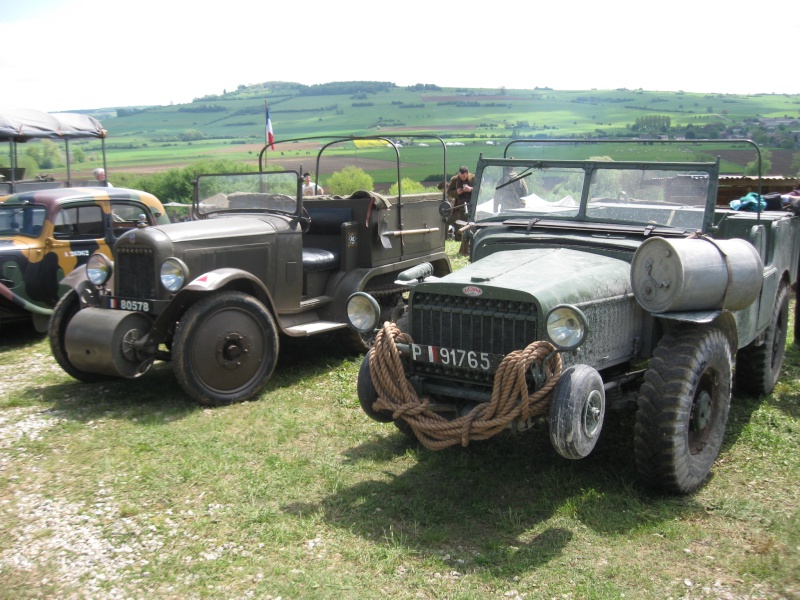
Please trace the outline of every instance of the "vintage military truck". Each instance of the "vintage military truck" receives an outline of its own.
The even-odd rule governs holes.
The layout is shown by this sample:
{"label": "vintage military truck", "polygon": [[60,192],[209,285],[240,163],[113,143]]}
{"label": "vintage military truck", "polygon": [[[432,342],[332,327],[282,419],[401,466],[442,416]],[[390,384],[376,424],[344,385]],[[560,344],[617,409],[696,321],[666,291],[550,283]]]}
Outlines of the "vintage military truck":
{"label": "vintage military truck", "polygon": [[372,293],[386,319],[402,307],[404,288],[394,283],[399,273],[422,262],[430,263],[439,276],[452,271],[444,250],[445,232],[438,194],[389,197],[360,191],[346,197],[302,197],[300,169],[197,176],[195,184],[192,221],[135,229],[120,238],[113,248],[114,263],[101,253],[92,254],[86,267],[67,278],[73,289],[59,301],[50,324],[49,335],[53,355],[62,368],[75,378],[88,382],[107,377],[138,378],[157,360],[172,360],[177,380],[189,395],[203,405],[217,405],[253,399],[262,392],[276,366],[280,336],[302,337],[331,332],[353,338],[345,312],[347,299],[355,290]]}
{"label": "vintage military truck", "polygon": [[165,209],[156,197],[143,191],[109,187],[68,187],[15,193],[0,199],[0,326],[12,321],[31,320],[37,332],[45,332],[57,301],[69,288],[61,283],[65,276],[87,262],[92,253],[101,252],[110,258],[114,242],[126,232],[141,227],[169,222]]}
{"label": "vintage military truck", "polygon": [[472,231],[471,264],[442,278],[423,266],[401,275],[411,289],[406,312],[396,323],[384,322],[361,292],[351,298],[352,325],[364,331],[379,325],[375,346],[365,357],[357,380],[360,406],[374,420],[393,423],[433,450],[487,438],[506,429],[525,430],[546,422],[554,449],[565,458],[579,459],[592,452],[610,410],[635,406],[635,462],[643,481],[671,493],[690,493],[703,484],[721,448],[734,384],[745,393],[769,394],[779,378],[787,334],[790,288],[797,282],[800,219],[788,210],[739,211],[715,207],[719,163],[626,162],[603,160],[508,159],[508,147],[503,158],[479,158],[469,227]]}

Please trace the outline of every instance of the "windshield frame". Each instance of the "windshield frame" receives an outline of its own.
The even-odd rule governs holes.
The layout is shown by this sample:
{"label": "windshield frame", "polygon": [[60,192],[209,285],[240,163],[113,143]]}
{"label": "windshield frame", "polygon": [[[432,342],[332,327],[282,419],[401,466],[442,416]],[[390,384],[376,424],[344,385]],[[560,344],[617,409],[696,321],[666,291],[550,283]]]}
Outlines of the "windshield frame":
{"label": "windshield frame", "polygon": [[[302,190],[302,179],[299,172],[294,170],[244,172],[198,175],[194,182],[193,199],[193,212],[200,218],[223,214],[264,213],[275,213],[296,216],[301,216],[303,211]],[[233,196],[241,202],[240,206],[231,205],[230,201]],[[276,186],[278,191],[267,191],[271,186]],[[213,189],[226,190],[209,194]],[[259,191],[254,186],[265,191]]]}
{"label": "windshield frame", "polygon": [[[719,161],[707,163],[619,161],[521,159],[506,158],[500,159],[479,157],[475,175],[475,187],[470,205],[469,220],[476,224],[517,220],[534,221],[566,221],[589,224],[615,224],[629,226],[654,227],[706,232],[712,224],[716,201]],[[594,182],[605,173],[640,173],[643,182],[655,180],[655,175],[662,172],[676,179],[681,176],[704,179],[706,183],[704,193],[698,195],[693,205],[677,205],[672,212],[691,207],[690,212],[700,213],[695,220],[691,215],[688,222],[676,227],[665,218],[659,223],[651,219],[619,218],[607,215],[600,217],[591,208],[590,202],[594,200],[589,197]],[[558,209],[537,210],[526,207],[490,214],[486,213],[486,201],[494,198],[494,189],[486,189],[487,184],[495,189],[495,184],[503,172],[497,169],[510,166],[516,173],[518,180],[531,182],[534,174],[542,175],[550,171],[583,176],[580,188],[580,198],[568,197],[577,202],[577,206],[568,203],[562,204]],[[635,204],[644,206],[657,202],[652,200],[638,200]],[[618,206],[617,216],[626,216],[624,210]],[[552,203],[553,208],[560,205],[560,200]],[[650,175],[650,179],[644,180],[644,173]],[[662,200],[660,206],[668,206],[667,202]],[[663,186],[667,185],[669,179],[663,179]]]}

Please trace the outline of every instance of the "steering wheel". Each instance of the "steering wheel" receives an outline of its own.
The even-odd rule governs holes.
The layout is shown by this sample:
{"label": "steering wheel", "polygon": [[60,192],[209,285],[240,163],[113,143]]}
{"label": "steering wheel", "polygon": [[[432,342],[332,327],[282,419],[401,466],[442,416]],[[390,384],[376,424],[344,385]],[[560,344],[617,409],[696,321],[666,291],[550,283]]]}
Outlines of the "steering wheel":
{"label": "steering wheel", "polygon": [[299,219],[302,234],[304,234],[308,232],[310,228],[311,222],[311,217],[304,205],[302,211],[302,215]]}

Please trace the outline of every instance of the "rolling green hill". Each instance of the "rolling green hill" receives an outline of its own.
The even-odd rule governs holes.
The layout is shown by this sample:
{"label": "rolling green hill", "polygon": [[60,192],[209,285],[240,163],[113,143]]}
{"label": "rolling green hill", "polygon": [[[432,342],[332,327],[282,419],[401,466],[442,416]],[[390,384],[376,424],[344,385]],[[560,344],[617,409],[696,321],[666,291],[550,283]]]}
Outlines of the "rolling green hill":
{"label": "rolling green hill", "polygon": [[[110,134],[107,143],[110,170],[144,173],[184,166],[203,159],[224,158],[256,164],[265,139],[265,101],[269,104],[276,140],[333,135],[383,135],[400,140],[412,134],[438,135],[454,146],[448,147],[447,171],[453,173],[460,164],[474,165],[480,152],[497,154],[508,140],[519,138],[656,137],[699,139],[734,137],[752,139],[773,151],[771,174],[794,175],[792,161],[800,149],[800,95],[762,94],[750,96],[618,89],[614,90],[566,91],[545,89],[454,89],[422,84],[404,89],[388,82],[340,82],[311,86],[288,82],[268,82],[213,96],[197,98],[190,104],[148,107],[126,107],[85,111],[99,118]],[[283,159],[303,160],[304,168],[312,168],[316,146],[279,144],[268,156],[279,163]],[[86,145],[88,160],[76,169],[89,171],[99,163],[91,143]],[[375,152],[350,150],[345,150],[357,159],[371,157],[381,159]],[[723,165],[724,171],[741,173],[745,164],[733,162]],[[389,164],[379,178],[392,178],[392,168]],[[420,168],[413,176],[421,178],[432,170]],[[417,161],[404,150],[403,160]]]}

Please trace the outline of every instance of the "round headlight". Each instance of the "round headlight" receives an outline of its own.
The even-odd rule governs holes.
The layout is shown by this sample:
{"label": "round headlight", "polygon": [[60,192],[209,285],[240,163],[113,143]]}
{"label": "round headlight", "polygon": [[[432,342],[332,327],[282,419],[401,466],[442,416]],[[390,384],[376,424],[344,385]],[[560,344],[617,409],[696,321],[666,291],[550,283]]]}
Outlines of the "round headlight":
{"label": "round headlight", "polygon": [[362,333],[368,333],[372,332],[378,327],[380,316],[380,308],[377,301],[373,297],[366,293],[362,292],[356,292],[349,297],[347,303],[347,317],[350,324],[353,328]]}
{"label": "round headlight", "polygon": [[162,264],[160,271],[160,279],[163,286],[169,291],[174,293],[181,289],[184,285],[188,277],[188,269],[182,261],[174,257],[166,259]]}
{"label": "round headlight", "polygon": [[96,253],[91,256],[87,262],[86,269],[87,276],[91,283],[96,286],[102,286],[110,279],[112,272],[112,267],[111,263],[107,257],[100,253]]}
{"label": "round headlight", "polygon": [[578,309],[574,307],[565,305],[554,308],[547,316],[547,334],[550,341],[556,346],[563,349],[572,349],[577,347],[584,341],[586,333],[586,319],[582,312]]}

